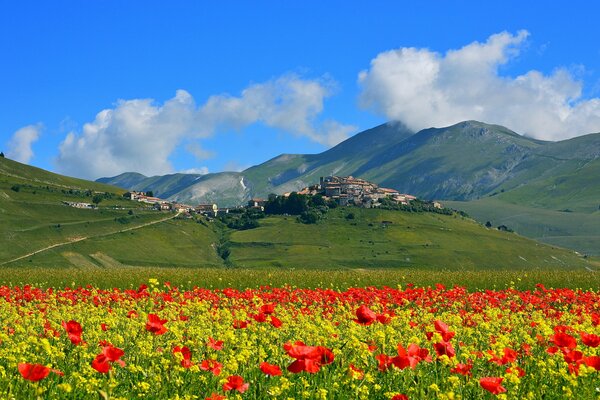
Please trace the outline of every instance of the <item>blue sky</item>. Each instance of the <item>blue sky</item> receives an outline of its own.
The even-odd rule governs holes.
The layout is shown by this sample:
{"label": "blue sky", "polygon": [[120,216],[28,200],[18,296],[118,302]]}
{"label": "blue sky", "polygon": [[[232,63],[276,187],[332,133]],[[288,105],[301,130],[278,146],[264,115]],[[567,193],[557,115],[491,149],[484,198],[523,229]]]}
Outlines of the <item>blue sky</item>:
{"label": "blue sky", "polygon": [[322,151],[348,136],[391,119],[401,119],[415,130],[472,119],[503,124],[521,133],[553,141],[600,130],[600,43],[596,20],[600,7],[590,2],[437,2],[357,2],[347,1],[259,2],[59,1],[49,2],[7,1],[0,3],[0,149],[12,158],[68,175],[94,178],[134,170],[150,175],[181,171],[218,171],[244,168],[284,153],[313,153]]}

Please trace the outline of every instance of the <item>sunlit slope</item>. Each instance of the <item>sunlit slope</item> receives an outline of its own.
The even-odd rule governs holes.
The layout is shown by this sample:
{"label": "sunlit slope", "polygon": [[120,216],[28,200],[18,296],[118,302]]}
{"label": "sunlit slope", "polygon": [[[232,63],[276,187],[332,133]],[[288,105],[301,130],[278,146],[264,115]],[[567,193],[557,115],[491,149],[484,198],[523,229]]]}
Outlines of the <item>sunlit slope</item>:
{"label": "sunlit slope", "polygon": [[[515,234],[486,228],[470,220],[457,216],[449,216],[427,213],[412,213],[367,209],[337,209],[329,212],[326,222],[312,225],[299,224],[293,217],[271,217],[261,220],[261,228],[236,232],[231,235],[230,260],[236,266],[271,266],[324,268],[333,267],[367,268],[372,267],[415,267],[437,269],[515,269],[540,268],[580,268],[591,267],[588,262],[571,251],[542,244]],[[353,219],[346,218],[349,211],[355,215]]]}
{"label": "sunlit slope", "polygon": [[[81,267],[106,266],[113,264],[186,266],[219,265],[222,260],[217,256],[212,245],[215,234],[210,227],[192,221],[174,220],[175,214],[152,211],[147,205],[122,198],[123,190],[112,186],[62,176],[2,158],[0,160],[0,266],[32,265]],[[103,196],[98,209],[80,209],[64,205],[63,201],[92,203],[93,196],[101,192]]]}

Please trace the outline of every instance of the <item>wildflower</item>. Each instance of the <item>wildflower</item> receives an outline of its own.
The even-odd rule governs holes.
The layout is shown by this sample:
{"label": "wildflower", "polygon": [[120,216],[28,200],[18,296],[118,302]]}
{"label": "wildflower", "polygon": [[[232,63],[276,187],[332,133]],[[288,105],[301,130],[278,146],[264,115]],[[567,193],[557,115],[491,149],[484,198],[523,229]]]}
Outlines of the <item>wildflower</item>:
{"label": "wildflower", "polygon": [[465,364],[461,363],[456,364],[456,366],[450,370],[451,373],[455,373],[460,374],[467,376],[471,376],[472,375],[471,371],[473,367],[473,364],[469,362],[469,363]]}
{"label": "wildflower", "polygon": [[182,367],[186,368],[190,368],[193,364],[191,361],[191,352],[189,348],[185,346],[181,347],[180,346],[176,346],[173,350],[173,354],[180,353],[182,357],[181,364]]}
{"label": "wildflower", "polygon": [[215,360],[203,360],[200,365],[199,368],[205,371],[210,371],[216,376],[220,375],[222,368],[222,363],[219,362]]}
{"label": "wildflower", "polygon": [[217,351],[219,351],[223,349],[223,343],[225,343],[221,340],[217,341],[213,338],[209,336],[207,346]]}
{"label": "wildflower", "polygon": [[434,348],[438,356],[446,355],[451,358],[455,356],[455,351],[451,343],[449,342],[442,341],[434,344]]}
{"label": "wildflower", "polygon": [[38,381],[43,379],[47,377],[51,371],[51,369],[43,365],[38,364],[20,363],[18,365],[18,370],[24,379],[32,381]]}
{"label": "wildflower", "polygon": [[82,343],[82,327],[76,320],[71,320],[67,322],[62,321],[62,326],[66,331],[68,335],[69,340],[75,345]]}
{"label": "wildflower", "polygon": [[479,382],[482,388],[486,390],[495,395],[500,394],[506,392],[506,388],[501,385],[503,378],[499,377],[482,377]]}
{"label": "wildflower", "polygon": [[148,314],[148,320],[146,324],[146,330],[150,332],[154,333],[157,335],[161,335],[167,332],[169,330],[163,325],[167,322],[166,318],[165,320],[160,319],[157,314]]}
{"label": "wildflower", "polygon": [[282,372],[279,366],[267,363],[268,362],[263,362],[260,364],[260,368],[263,373],[270,376],[278,376],[282,375]]}
{"label": "wildflower", "polygon": [[371,310],[365,305],[363,304],[356,310],[356,314],[357,318],[353,320],[355,322],[362,325],[369,325],[373,323],[377,318],[377,317],[376,313]]}
{"label": "wildflower", "polygon": [[593,334],[589,334],[585,332],[581,332],[580,335],[582,341],[586,346],[594,348],[598,347],[600,344],[600,336]]}
{"label": "wildflower", "polygon": [[223,390],[225,391],[229,391],[236,390],[240,393],[243,393],[248,389],[249,385],[248,383],[244,383],[244,381],[242,377],[237,375],[232,375],[227,378],[227,382],[223,385]]}
{"label": "wildflower", "polygon": [[331,363],[334,359],[334,355],[331,350],[321,346],[307,346],[302,342],[298,341],[293,345],[287,343],[283,346],[289,356],[296,359],[288,368],[289,372],[298,373],[304,371],[311,373],[317,373],[320,369],[321,365]]}

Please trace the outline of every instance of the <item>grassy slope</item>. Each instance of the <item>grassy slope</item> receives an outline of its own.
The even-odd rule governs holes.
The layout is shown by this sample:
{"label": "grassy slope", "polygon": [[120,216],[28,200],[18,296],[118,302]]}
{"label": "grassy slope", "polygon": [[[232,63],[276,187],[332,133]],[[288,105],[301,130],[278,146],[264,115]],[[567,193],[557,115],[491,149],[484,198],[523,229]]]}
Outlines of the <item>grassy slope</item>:
{"label": "grassy slope", "polygon": [[[261,227],[251,230],[235,232],[231,235],[231,260],[235,266],[248,267],[264,266],[285,267],[340,268],[389,267],[415,267],[437,269],[445,268],[458,269],[483,269],[572,268],[591,266],[571,251],[543,245],[517,235],[486,228],[468,219],[427,213],[419,214],[378,210],[352,209],[357,218],[349,221],[345,217],[350,209],[337,209],[329,212],[327,222],[311,225],[298,224],[293,217],[270,217],[261,221]],[[386,228],[381,221],[393,221]]]}
{"label": "grassy slope", "polygon": [[512,204],[495,197],[468,202],[456,202],[444,201],[445,205],[456,209],[460,209],[465,211],[482,223],[489,221],[495,226],[504,224],[522,235],[553,245],[575,249],[583,254],[600,255],[600,211],[591,214],[576,212],[564,212]]}
{"label": "grassy slope", "polygon": [[[121,197],[123,190],[107,185],[61,176],[9,160],[0,158],[0,216],[2,220],[0,227],[0,264],[54,244],[68,242],[85,236],[91,239],[58,247],[9,264],[9,266],[29,265],[44,266],[107,266],[120,264],[185,266],[220,265],[222,261],[210,245],[216,241],[212,228],[190,221],[169,221],[123,233],[118,232],[165,218],[171,215],[148,210],[143,204],[126,200]],[[91,190],[113,193],[112,198],[102,200],[99,210],[77,209],[63,205],[61,201],[91,202],[91,197],[78,192],[69,193],[68,189]],[[11,189],[19,184],[19,192]],[[99,253],[96,258],[89,255]],[[127,214],[131,210],[135,215]]]}

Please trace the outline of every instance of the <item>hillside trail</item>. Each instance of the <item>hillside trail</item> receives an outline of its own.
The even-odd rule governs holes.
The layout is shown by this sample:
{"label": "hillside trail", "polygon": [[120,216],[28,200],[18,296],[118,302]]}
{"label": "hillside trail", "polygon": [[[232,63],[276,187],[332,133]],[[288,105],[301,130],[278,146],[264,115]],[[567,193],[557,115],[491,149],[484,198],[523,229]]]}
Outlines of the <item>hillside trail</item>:
{"label": "hillside trail", "polygon": [[56,243],[35,251],[18,257],[11,260],[5,261],[0,263],[0,266],[2,266],[43,252],[54,248],[83,241],[88,239],[102,237],[130,231],[140,229],[152,225],[164,222],[175,218],[179,216],[182,212],[177,212],[176,214],[162,219],[145,223],[137,226],[119,230],[113,232],[109,232],[91,236],[77,237],[65,242]]}

